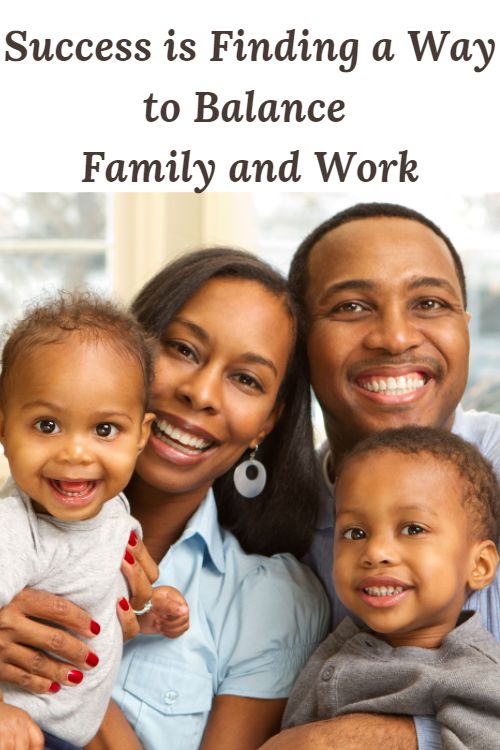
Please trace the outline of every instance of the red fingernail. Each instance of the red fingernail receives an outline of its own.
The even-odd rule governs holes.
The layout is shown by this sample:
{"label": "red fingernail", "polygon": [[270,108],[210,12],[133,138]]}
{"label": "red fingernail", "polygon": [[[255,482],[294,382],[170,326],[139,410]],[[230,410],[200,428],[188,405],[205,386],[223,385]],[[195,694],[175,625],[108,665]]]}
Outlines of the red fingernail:
{"label": "red fingernail", "polygon": [[56,682],[52,682],[49,688],[49,692],[54,693],[60,692],[59,691],[61,686],[60,685],[60,684]]}
{"label": "red fingernail", "polygon": [[67,678],[67,680],[72,683],[75,684],[79,684],[83,679],[83,674],[81,671],[74,669],[68,671]]}
{"label": "red fingernail", "polygon": [[134,531],[133,530],[130,534],[128,544],[131,546],[136,546],[138,540],[136,535]]}
{"label": "red fingernail", "polygon": [[130,607],[129,603],[126,598],[121,598],[118,603],[121,609],[125,611],[127,611],[131,608]]}
{"label": "red fingernail", "polygon": [[99,634],[101,629],[99,624],[96,622],[92,620],[91,620],[90,624],[90,628],[91,632],[95,635],[97,635]]}
{"label": "red fingernail", "polygon": [[92,667],[94,667],[99,663],[99,659],[97,655],[93,652],[89,652],[86,659],[86,664]]}
{"label": "red fingernail", "polygon": [[128,563],[132,565],[135,563],[135,559],[134,558],[128,550],[126,550],[124,557],[124,558]]}

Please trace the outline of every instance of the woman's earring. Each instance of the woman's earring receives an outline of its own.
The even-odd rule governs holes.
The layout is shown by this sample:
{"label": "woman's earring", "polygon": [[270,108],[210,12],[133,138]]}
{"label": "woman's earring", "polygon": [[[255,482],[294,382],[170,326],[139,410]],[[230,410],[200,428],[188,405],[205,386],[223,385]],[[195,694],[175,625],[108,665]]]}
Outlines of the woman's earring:
{"label": "woman's earring", "polygon": [[233,478],[234,484],[239,494],[246,498],[256,498],[263,490],[266,483],[267,474],[264,465],[254,458],[259,446],[256,446],[251,453],[249,459],[238,465],[234,471]]}

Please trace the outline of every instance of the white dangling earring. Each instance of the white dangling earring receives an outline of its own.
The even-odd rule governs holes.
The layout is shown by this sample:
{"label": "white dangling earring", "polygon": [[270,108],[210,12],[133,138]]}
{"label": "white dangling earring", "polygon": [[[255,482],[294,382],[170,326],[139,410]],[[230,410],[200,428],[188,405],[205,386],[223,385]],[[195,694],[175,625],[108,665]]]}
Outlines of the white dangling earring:
{"label": "white dangling earring", "polygon": [[234,471],[233,478],[234,484],[239,494],[246,498],[255,498],[262,492],[266,484],[267,474],[264,465],[254,458],[259,446],[256,446],[251,452],[249,459],[239,464]]}

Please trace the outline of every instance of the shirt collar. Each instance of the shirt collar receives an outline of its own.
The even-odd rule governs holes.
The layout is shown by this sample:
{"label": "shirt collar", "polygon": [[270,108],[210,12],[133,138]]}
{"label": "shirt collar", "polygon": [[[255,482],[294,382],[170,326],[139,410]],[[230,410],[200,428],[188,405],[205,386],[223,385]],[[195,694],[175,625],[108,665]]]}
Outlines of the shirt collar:
{"label": "shirt collar", "polygon": [[226,572],[223,537],[223,533],[218,521],[217,507],[212,489],[210,489],[201,504],[189,520],[177,544],[196,535],[204,541],[207,550],[214,565],[221,574]]}

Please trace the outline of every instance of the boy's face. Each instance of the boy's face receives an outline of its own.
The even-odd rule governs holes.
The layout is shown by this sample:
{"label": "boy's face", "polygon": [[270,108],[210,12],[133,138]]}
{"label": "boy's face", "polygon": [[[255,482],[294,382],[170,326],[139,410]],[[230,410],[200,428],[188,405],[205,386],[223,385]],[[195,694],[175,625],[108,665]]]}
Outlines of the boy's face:
{"label": "boy's face", "polygon": [[490,582],[484,575],[495,571],[497,555],[494,543],[474,540],[469,533],[468,518],[461,501],[461,484],[459,475],[451,466],[424,453],[412,457],[387,450],[362,455],[348,462],[336,485],[336,526],[334,548],[334,581],[337,593],[346,606],[372,629],[393,645],[438,646],[445,634],[454,628],[469,588],[480,588]]}
{"label": "boy's face", "polygon": [[62,342],[35,347],[15,360],[6,382],[0,426],[1,438],[13,477],[21,488],[33,499],[36,509],[64,520],[81,520],[95,516],[105,501],[113,497],[127,485],[138,455],[148,437],[152,415],[143,414],[144,386],[140,367],[130,358],[117,352],[106,342],[85,342],[76,332]]}

